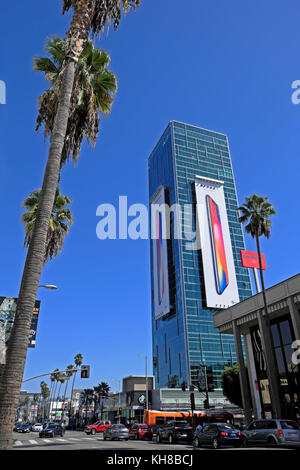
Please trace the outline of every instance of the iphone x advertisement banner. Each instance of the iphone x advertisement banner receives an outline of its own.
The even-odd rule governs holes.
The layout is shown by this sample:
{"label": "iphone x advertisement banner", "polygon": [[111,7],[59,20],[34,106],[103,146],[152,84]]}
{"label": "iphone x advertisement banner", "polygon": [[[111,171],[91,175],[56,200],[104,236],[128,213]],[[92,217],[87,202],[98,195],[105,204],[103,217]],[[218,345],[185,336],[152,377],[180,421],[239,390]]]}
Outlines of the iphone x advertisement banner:
{"label": "iphone x advertisement banner", "polygon": [[239,297],[230,235],[224,193],[223,182],[211,179],[205,177],[197,176],[195,182],[198,224],[198,234],[200,241],[203,265],[207,307],[218,308],[227,308],[239,302]]}
{"label": "iphone x advertisement banner", "polygon": [[163,317],[170,312],[169,290],[168,271],[168,258],[166,232],[166,214],[164,209],[165,199],[164,189],[162,186],[155,195],[151,202],[151,223],[152,243],[152,259],[154,287],[154,314],[156,320]]}

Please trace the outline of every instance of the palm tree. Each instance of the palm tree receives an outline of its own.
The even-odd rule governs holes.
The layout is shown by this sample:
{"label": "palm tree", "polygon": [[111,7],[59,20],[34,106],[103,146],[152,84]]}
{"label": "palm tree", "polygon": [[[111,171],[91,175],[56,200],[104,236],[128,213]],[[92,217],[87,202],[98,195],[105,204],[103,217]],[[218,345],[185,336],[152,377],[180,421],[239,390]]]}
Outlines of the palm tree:
{"label": "palm tree", "polygon": [[5,450],[11,447],[14,421],[18,405],[19,396],[24,370],[27,352],[29,334],[34,307],[41,274],[44,264],[44,259],[48,230],[60,173],[61,163],[67,129],[77,62],[88,40],[90,29],[94,35],[100,33],[112,21],[116,30],[120,21],[122,11],[126,12],[137,7],[142,0],[63,0],[63,13],[73,8],[73,15],[70,27],[66,35],[68,46],[66,53],[59,92],[59,102],[50,139],[50,143],[48,155],[34,228],[25,263],[18,298],[17,309],[14,324],[7,349],[6,364],[1,374],[0,393],[0,450]]}
{"label": "palm tree", "polygon": [[[92,41],[88,40],[79,58],[76,68],[68,124],[61,161],[62,166],[70,156],[76,163],[79,157],[82,143],[84,136],[89,144],[95,145],[99,130],[100,114],[104,117],[111,111],[114,96],[117,90],[117,80],[114,74],[108,68],[110,61],[110,56],[102,50],[95,48]],[[50,57],[36,57],[33,64],[34,70],[44,73],[46,79],[52,86],[39,98],[39,113],[37,119],[37,131],[43,124],[45,138],[52,133],[55,117],[59,102],[59,92],[65,57],[68,45],[67,41],[57,37],[48,40],[45,49]]]}
{"label": "palm tree", "polygon": [[[71,211],[66,207],[72,202],[70,198],[60,193],[59,188],[57,188],[49,225],[46,244],[44,263],[53,258],[62,250],[65,236],[69,233],[69,225],[73,225],[73,219]],[[25,227],[25,235],[24,246],[28,247],[31,241],[40,197],[41,190],[37,189],[29,194],[29,196],[23,201],[23,206],[27,211],[22,216],[22,221]]]}
{"label": "palm tree", "polygon": [[52,414],[52,401],[53,403],[55,399],[57,386],[58,380],[59,374],[60,376],[59,369],[55,369],[51,375],[50,376],[51,383],[53,383],[52,392],[52,397],[50,394],[50,403],[48,413],[48,419],[50,419]]}
{"label": "palm tree", "polygon": [[260,242],[260,237],[264,236],[268,239],[270,238],[272,223],[270,217],[277,214],[274,208],[267,197],[262,197],[254,194],[245,199],[245,203],[237,209],[242,212],[239,218],[239,222],[245,224],[245,231],[251,235],[256,241],[257,249],[259,260],[259,267],[264,307],[265,314],[261,316],[261,331],[264,347],[264,353],[267,364],[267,372],[274,418],[280,418],[279,384],[279,380],[276,373],[276,362],[274,350],[273,339],[271,332],[265,288],[262,264]]}
{"label": "palm tree", "polygon": [[[83,358],[82,354],[78,353],[74,358],[74,361],[76,369],[77,369],[81,366],[83,362]],[[73,393],[75,381],[76,376],[77,372],[77,370],[74,374],[74,378],[73,379],[71,395],[70,410],[70,417],[72,414],[72,405]]]}
{"label": "palm tree", "polygon": [[64,392],[63,401],[63,410],[61,420],[63,423],[64,418],[65,402],[67,390],[68,385],[70,377],[72,376],[74,372],[74,368],[73,364],[71,364],[67,366],[66,373],[66,384]]}
{"label": "palm tree", "polygon": [[42,415],[44,420],[46,416],[45,403],[46,399],[49,397],[50,393],[49,389],[47,385],[43,380],[40,384],[42,400]]}
{"label": "palm tree", "polygon": [[101,416],[100,418],[102,421],[103,415],[103,399],[109,398],[108,397],[110,389],[109,385],[105,382],[102,382],[98,384],[100,385],[94,387],[95,395],[95,405],[97,402],[98,406],[101,400]]}
{"label": "palm tree", "polygon": [[85,424],[87,423],[87,419],[88,407],[94,400],[94,390],[92,389],[84,389],[83,394],[83,402],[85,405],[86,410],[85,411]]}

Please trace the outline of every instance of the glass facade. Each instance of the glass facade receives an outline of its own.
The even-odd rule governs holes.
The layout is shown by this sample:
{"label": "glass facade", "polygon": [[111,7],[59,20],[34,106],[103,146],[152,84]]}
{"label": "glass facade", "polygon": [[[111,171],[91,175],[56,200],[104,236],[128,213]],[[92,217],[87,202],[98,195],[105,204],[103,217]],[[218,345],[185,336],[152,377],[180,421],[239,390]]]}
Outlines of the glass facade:
{"label": "glass facade", "polygon": [[[155,321],[153,300],[154,296],[153,275],[153,267],[151,264],[153,349],[153,368],[157,387],[180,387],[183,381],[196,384],[200,367],[204,362],[207,367],[210,388],[221,389],[221,376],[224,366],[236,362],[234,339],[229,335],[222,335],[213,327],[213,316],[217,310],[206,307],[204,279],[201,252],[188,249],[184,240],[173,238],[174,216],[171,222],[171,238],[168,242],[168,259],[170,302],[172,307],[169,316]],[[238,204],[227,136],[222,134],[182,123],[171,121],[150,156],[148,161],[149,183],[149,202],[162,185],[165,190],[166,202],[170,205],[177,203],[182,207],[190,203],[194,209],[196,200],[194,183],[196,175],[223,181],[226,205],[240,301],[252,295],[249,271],[241,266],[240,251],[245,249],[242,230],[238,220]],[[192,216],[182,221],[185,231],[195,231],[195,211]],[[151,245],[151,262],[152,264],[152,242]]]}
{"label": "glass facade", "polygon": [[[300,372],[299,365],[293,364],[292,357],[294,350],[292,346],[295,336],[290,317],[286,315],[271,321],[271,327],[274,349],[280,384],[280,397],[283,416],[290,419],[299,419],[300,401],[299,391],[300,389]],[[269,391],[269,386],[266,368],[262,346],[261,334],[258,326],[251,328],[251,335],[257,376],[259,381],[259,387],[262,405],[265,412],[271,412],[271,403]]]}

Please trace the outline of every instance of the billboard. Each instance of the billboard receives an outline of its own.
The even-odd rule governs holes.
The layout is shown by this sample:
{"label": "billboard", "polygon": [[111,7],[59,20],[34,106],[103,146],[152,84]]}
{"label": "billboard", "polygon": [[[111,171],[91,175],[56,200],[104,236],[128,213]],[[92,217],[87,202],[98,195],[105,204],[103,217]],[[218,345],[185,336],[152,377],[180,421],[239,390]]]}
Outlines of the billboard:
{"label": "billboard", "polygon": [[161,186],[154,196],[151,201],[151,227],[152,249],[152,259],[154,288],[154,315],[156,320],[163,317],[170,312],[169,284],[168,263],[167,231],[166,224],[165,195],[164,188]]}
{"label": "billboard", "polygon": [[[253,268],[260,269],[259,262],[259,258],[258,253],[244,250],[241,251],[241,256],[242,266],[248,268]],[[262,269],[266,271],[266,262],[265,257],[262,253],[261,255]]]}
{"label": "billboard", "polygon": [[197,208],[197,220],[198,224],[197,231],[200,241],[201,251],[203,264],[206,299],[206,303],[207,307],[218,308],[227,308],[239,302],[239,297],[234,262],[225,201],[224,190],[222,181],[212,179],[200,176],[196,176],[195,185]]}
{"label": "billboard", "polygon": [[[0,297],[0,363],[5,363],[5,356],[6,346],[10,336],[14,321],[16,312],[17,304],[17,299],[9,297]],[[40,301],[36,300],[34,308],[29,336],[28,345],[29,348],[34,348],[36,341],[36,334],[38,321],[38,317],[40,308]]]}

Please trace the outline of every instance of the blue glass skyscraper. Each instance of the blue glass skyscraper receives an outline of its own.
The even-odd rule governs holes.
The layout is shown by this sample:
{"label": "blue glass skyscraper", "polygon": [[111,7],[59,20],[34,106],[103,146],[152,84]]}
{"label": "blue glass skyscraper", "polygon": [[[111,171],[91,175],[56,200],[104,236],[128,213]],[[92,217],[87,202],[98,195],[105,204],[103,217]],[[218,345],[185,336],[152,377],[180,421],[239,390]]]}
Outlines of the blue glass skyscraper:
{"label": "blue glass skyscraper", "polygon": [[[170,312],[159,319],[155,319],[154,287],[155,283],[153,255],[154,247],[151,241],[152,320],[153,338],[153,368],[157,387],[180,387],[183,382],[196,384],[199,379],[199,372],[203,363],[207,367],[209,386],[215,389],[221,389],[221,375],[225,366],[236,362],[235,346],[233,337],[228,335],[223,336],[213,327],[213,316],[217,310],[206,306],[204,276],[201,254],[201,250],[189,250],[183,240],[174,238],[174,218],[171,227],[171,238],[168,242],[168,281],[170,305]],[[159,188],[163,188],[166,204],[183,206],[189,204],[192,208],[196,206],[195,180],[198,175],[223,182],[225,201],[239,297],[240,301],[252,295],[249,271],[241,266],[240,251],[245,249],[242,229],[238,219],[238,204],[227,135],[182,123],[171,121],[149,157],[148,165],[149,179],[149,201],[152,201]],[[189,221],[189,230],[195,231],[196,223],[195,211]]]}

